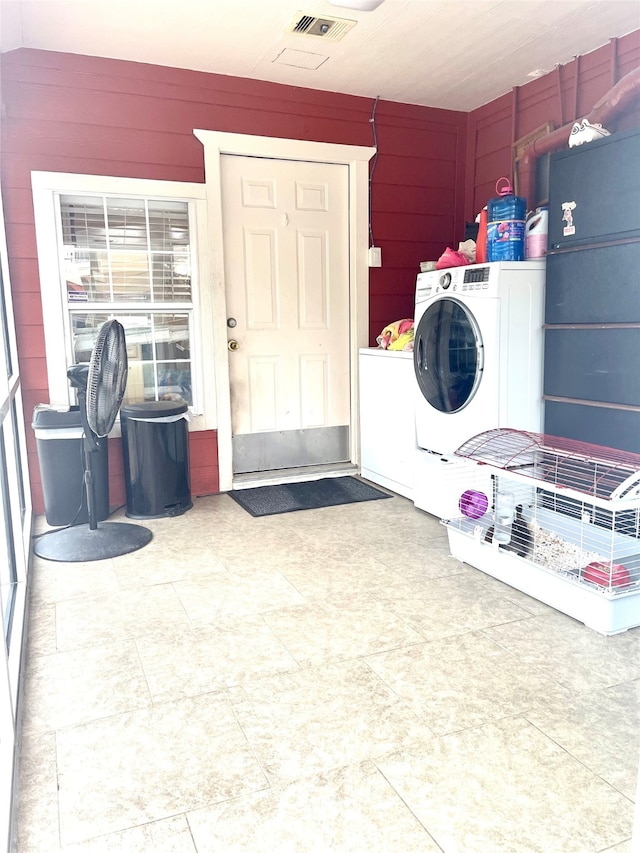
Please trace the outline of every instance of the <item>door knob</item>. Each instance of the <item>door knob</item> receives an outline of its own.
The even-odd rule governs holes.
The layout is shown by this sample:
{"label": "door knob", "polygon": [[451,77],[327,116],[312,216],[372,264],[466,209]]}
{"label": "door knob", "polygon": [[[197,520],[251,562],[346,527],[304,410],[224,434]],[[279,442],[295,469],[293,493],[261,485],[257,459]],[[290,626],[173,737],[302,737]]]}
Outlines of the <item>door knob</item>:
{"label": "door knob", "polygon": [[228,341],[228,350],[233,352],[234,351],[238,350],[239,346],[238,341],[234,339],[232,339]]}

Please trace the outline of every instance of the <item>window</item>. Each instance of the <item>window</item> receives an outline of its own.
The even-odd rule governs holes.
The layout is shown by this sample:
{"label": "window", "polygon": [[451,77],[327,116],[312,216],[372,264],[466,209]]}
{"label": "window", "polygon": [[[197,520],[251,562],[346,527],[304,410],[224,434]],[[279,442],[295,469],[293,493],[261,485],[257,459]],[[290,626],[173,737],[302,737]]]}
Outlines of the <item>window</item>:
{"label": "window", "polygon": [[2,337],[5,365],[7,378],[10,379],[14,373],[13,364],[9,323],[5,293],[5,288],[1,265],[0,268],[0,322],[2,329]]}
{"label": "window", "polygon": [[18,694],[24,623],[26,606],[29,551],[31,531],[31,505],[27,482],[26,449],[20,381],[9,277],[2,200],[0,196],[0,483],[0,625],[2,629],[0,648],[0,849],[8,849],[13,797],[13,776]]}
{"label": "window", "polygon": [[12,635],[11,631],[15,604],[15,597],[18,578],[18,568],[13,531],[13,525],[10,489],[8,475],[8,462],[5,451],[4,425],[0,425],[0,477],[2,512],[3,519],[0,523],[2,530],[0,540],[3,544],[6,560],[6,564],[3,560],[0,572],[0,601],[2,609],[2,623],[4,627],[4,640],[8,651],[10,650]]}
{"label": "window", "polygon": [[73,359],[75,363],[89,361],[98,328],[110,317],[122,323],[126,335],[129,371],[125,402],[136,402],[163,399],[183,400],[193,406],[191,351],[193,316],[191,259],[193,254],[188,202],[180,201],[101,196],[84,196],[60,194],[58,198],[61,243],[60,274],[66,294]]}
{"label": "window", "polygon": [[27,501],[25,485],[26,480],[25,473],[22,463],[22,458],[26,452],[23,448],[23,427],[17,406],[15,396],[11,403],[11,415],[17,474],[17,501],[19,509],[21,522],[24,522],[27,509]]}
{"label": "window", "polygon": [[65,372],[71,364],[89,361],[99,327],[108,319],[117,319],[125,329],[129,367],[125,403],[167,399],[187,402],[193,414],[201,416],[194,428],[209,428],[213,417],[206,401],[215,399],[203,381],[203,365],[212,360],[212,320],[200,287],[207,258],[206,206],[204,185],[33,172],[34,204],[44,316],[48,376],[51,403],[66,405],[73,401]]}
{"label": "window", "polygon": [[[3,366],[0,370],[0,554],[4,555],[0,563],[0,623],[3,629],[4,651],[7,656],[12,690],[17,695],[17,677],[24,611],[25,586],[31,529],[31,508],[27,489],[25,460],[26,454],[20,380],[17,370],[18,362],[15,353],[15,339],[10,291],[8,285],[8,268],[6,262],[6,245],[0,200],[0,326],[0,361]],[[0,741],[4,734],[0,730]]]}

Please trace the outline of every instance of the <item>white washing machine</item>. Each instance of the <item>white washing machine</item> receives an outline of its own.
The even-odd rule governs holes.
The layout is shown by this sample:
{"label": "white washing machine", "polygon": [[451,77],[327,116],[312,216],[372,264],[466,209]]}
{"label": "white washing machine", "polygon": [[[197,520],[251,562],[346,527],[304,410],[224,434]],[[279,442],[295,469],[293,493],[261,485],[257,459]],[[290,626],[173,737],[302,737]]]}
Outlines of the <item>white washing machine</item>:
{"label": "white washing machine", "polygon": [[[542,384],[545,260],[539,259],[525,262],[497,262],[418,274],[416,290],[414,355],[416,436],[418,447],[424,451],[419,457],[414,496],[416,506],[442,518],[450,518],[456,510],[459,495],[451,493],[449,484],[457,480],[449,474],[458,461],[452,455],[457,448],[474,435],[492,428],[505,427],[541,432],[543,420]],[[488,484],[470,484],[469,488]]]}

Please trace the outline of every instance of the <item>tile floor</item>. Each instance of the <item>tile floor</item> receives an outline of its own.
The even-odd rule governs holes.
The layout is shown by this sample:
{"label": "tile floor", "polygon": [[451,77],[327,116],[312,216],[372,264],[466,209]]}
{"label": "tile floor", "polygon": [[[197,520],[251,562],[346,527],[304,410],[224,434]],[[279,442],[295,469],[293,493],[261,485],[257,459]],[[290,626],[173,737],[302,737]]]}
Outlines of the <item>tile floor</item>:
{"label": "tile floor", "polygon": [[35,560],[32,577],[18,813],[19,853],[110,851],[321,853],[326,851],[380,853],[629,853],[639,751],[640,629],[607,638],[448,556],[445,528],[402,497],[255,519],[225,494],[201,499],[183,517],[149,521],[155,538],[143,551],[111,560],[77,565]]}

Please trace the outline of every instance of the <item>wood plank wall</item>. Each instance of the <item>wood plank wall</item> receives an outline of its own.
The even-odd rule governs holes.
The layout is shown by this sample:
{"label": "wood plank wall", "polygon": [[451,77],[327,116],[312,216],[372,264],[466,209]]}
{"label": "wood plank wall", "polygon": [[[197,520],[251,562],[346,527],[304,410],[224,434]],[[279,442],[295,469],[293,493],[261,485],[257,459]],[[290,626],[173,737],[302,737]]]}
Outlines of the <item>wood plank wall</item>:
{"label": "wood plank wall", "polygon": [[[2,95],[1,178],[8,240],[10,276],[15,308],[35,510],[42,512],[42,498],[30,418],[35,403],[48,401],[43,329],[30,184],[31,169],[196,182],[204,181],[202,148],[191,132],[195,128],[371,146],[373,100],[276,84],[135,63],[43,51],[22,49],[2,55],[0,65]],[[640,34],[639,30],[576,59],[466,115],[462,113],[380,101],[375,114],[379,153],[371,183],[372,234],[383,255],[383,268],[370,270],[370,344],[386,323],[412,314],[416,271],[421,260],[437,259],[447,245],[455,246],[464,236],[464,220],[470,221],[493,194],[497,177],[512,174],[511,142],[551,120],[557,126],[586,114],[619,78],[640,64]],[[216,432],[190,433],[192,490],[195,495],[218,491]],[[114,504],[124,501],[120,447],[112,440],[111,463],[111,497]],[[640,105],[636,103],[609,129],[614,130],[640,125]]]}
{"label": "wood plank wall", "polygon": [[[588,114],[596,103],[620,78],[640,65],[640,31],[635,31],[548,73],[469,113],[467,153],[467,179],[465,201],[466,219],[472,219],[495,193],[495,181],[502,176],[512,176],[512,143],[548,122],[560,127]],[[640,98],[636,98],[634,104],[607,127],[611,132],[640,126]]]}
{"label": "wood plank wall", "polygon": [[[35,512],[43,512],[35,443],[30,425],[34,405],[49,400],[31,192],[30,171],[41,170],[194,182],[204,182],[203,149],[192,133],[193,128],[371,146],[373,100],[231,77],[92,57],[22,49],[2,55],[0,63],[2,94],[1,178],[7,230],[10,274],[15,310]],[[466,113],[380,101],[375,114],[379,153],[372,181],[371,205],[373,237],[382,250],[383,267],[370,271],[370,344],[388,322],[413,315],[415,278],[420,260],[436,259],[447,246],[462,238],[465,177]],[[218,491],[216,432],[190,433],[192,492],[196,495]],[[110,440],[111,502],[115,505],[124,501],[120,442]]]}

